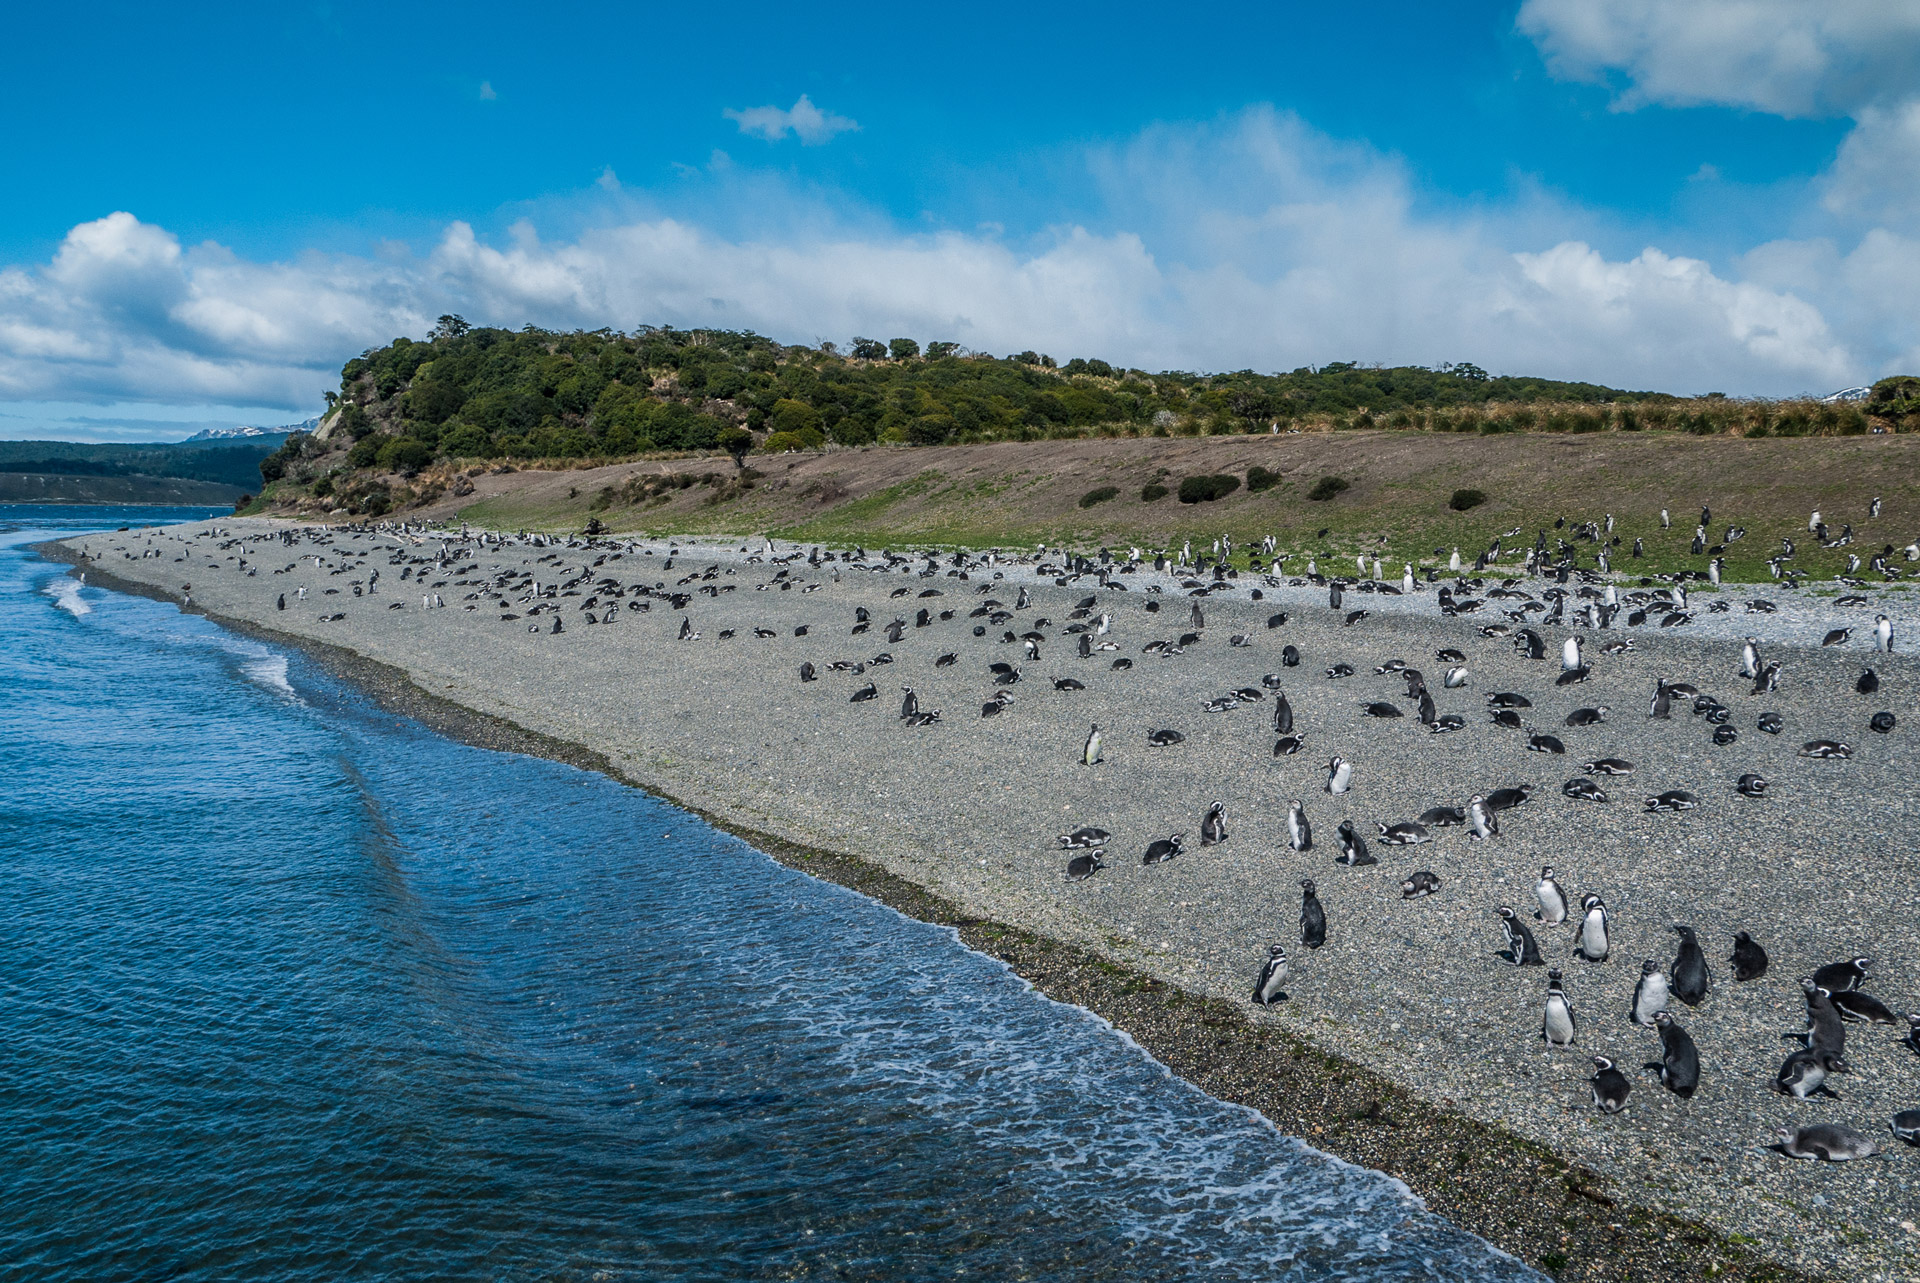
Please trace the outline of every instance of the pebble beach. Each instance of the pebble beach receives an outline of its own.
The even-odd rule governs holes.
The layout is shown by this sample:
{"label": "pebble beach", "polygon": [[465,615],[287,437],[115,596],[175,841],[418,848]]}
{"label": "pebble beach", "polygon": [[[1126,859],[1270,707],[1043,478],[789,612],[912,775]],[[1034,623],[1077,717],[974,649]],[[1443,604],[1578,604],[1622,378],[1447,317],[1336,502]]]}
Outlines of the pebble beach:
{"label": "pebble beach", "polygon": [[[1351,591],[1335,610],[1324,586],[1244,573],[1192,598],[1192,580],[1152,571],[1069,577],[1032,552],[989,564],[905,556],[807,561],[808,548],[762,541],[531,540],[446,531],[347,530],[236,520],[84,537],[68,544],[92,582],[132,584],[237,623],[345,650],[399,671],[429,695],[602,755],[624,777],[743,829],[867,862],[973,912],[1212,1001],[1407,1088],[1422,1100],[1556,1153],[1605,1179],[1614,1202],[1692,1221],[1810,1277],[1920,1278],[1920,1152],[1889,1135],[1889,1117],[1920,1106],[1920,1056],[1899,1041],[1920,1001],[1914,857],[1920,678],[1904,588],[1860,586],[1864,606],[1770,584],[1697,592],[1685,627],[1543,628],[1545,659],[1518,655],[1499,606],[1447,617],[1430,582],[1403,594]],[[1792,1100],[1772,1085],[1806,1012],[1798,977],[1859,954],[1874,958],[1867,989],[1896,1013],[1897,1025],[1850,1024],[1836,1099]],[[1697,931],[1715,978],[1705,1001],[1671,1008],[1701,1049],[1700,1090],[1681,1100],[1641,1066],[1660,1057],[1659,1037],[1628,1018],[1643,958],[1672,968],[1679,923]],[[1611,914],[1612,953],[1603,963],[1573,956],[1574,926],[1535,923],[1535,881],[1546,864],[1572,896],[1600,894]],[[1377,828],[1522,785],[1532,792],[1484,842],[1451,825],[1412,848],[1378,842]],[[1546,1047],[1540,1035],[1547,969],[1505,963],[1499,907],[1515,908],[1564,982],[1579,1023],[1572,1046]],[[1880,1154],[1854,1163],[1796,1162],[1770,1149],[1781,1126],[1842,1122],[1876,1139]],[[1731,744],[1681,700],[1668,721],[1647,716],[1660,681],[1689,683],[1730,709]],[[1103,870],[1071,883],[1058,837],[1084,825],[1108,831]],[[1626,1110],[1603,1116],[1587,1086],[1595,1055],[1614,1059],[1633,1083]],[[1289,952],[1288,1000],[1258,1008],[1247,997],[1270,944]],[[1465,722],[1445,735],[1421,725],[1394,661],[1423,671],[1438,712]],[[1749,932],[1772,957],[1764,978],[1736,984],[1728,960],[1735,931]],[[1759,696],[1738,672],[1745,636],[1782,667],[1777,690]],[[1301,946],[1301,879],[1313,879],[1329,923],[1324,947]],[[1561,641],[1582,635],[1591,677],[1559,686]],[[1342,820],[1366,836],[1376,865],[1336,863]],[[1275,756],[1275,694],[1291,703],[1299,752]],[[1286,818],[1297,800],[1314,828],[1312,849],[1290,850]],[[1105,617],[1104,649],[1083,657],[1069,626]],[[1519,729],[1492,723],[1488,696],[1523,695]],[[1438,875],[1438,894],[1403,900],[1401,881],[1418,870]],[[1694,795],[1693,809],[1657,813],[1644,800],[1674,789]],[[1227,840],[1202,847],[1200,821],[1223,803]],[[1563,796],[1566,781],[1585,775],[1606,791],[1605,803]],[[911,726],[900,717],[904,686],[939,720]],[[1183,834],[1177,859],[1143,865],[1150,842]],[[1507,578],[1496,565],[1456,596],[1482,599]],[[1349,792],[1324,788],[1335,755],[1354,764]],[[1874,652],[1872,622],[1892,617],[1896,654]],[[1818,738],[1848,745],[1843,761],[1801,755]],[[1622,776],[1583,769],[1601,757],[1633,764]],[[1763,798],[1734,791],[1750,772],[1769,781]],[[1513,586],[1537,600],[1553,583],[1536,575]],[[1564,755],[1530,749],[1533,734],[1558,738]],[[1103,752],[1088,766],[1082,747],[1097,724]],[[1207,704],[1240,689],[1261,693],[1216,711]],[[1595,725],[1566,724],[1583,707],[1606,710]],[[1890,734],[1868,729],[1880,711],[1897,715]]]}

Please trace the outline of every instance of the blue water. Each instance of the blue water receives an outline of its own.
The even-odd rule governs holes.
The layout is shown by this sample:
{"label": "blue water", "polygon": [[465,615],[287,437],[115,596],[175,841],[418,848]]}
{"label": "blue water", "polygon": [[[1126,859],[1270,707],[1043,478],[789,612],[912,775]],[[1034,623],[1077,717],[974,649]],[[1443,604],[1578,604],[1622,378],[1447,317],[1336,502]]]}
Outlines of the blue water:
{"label": "blue water", "polygon": [[154,510],[0,509],[0,1031],[0,1278],[11,1280],[1481,1279],[1534,1276],[1425,1211],[1391,1181],[1321,1155],[1179,1081],[1096,1017],[1051,1002],[944,932],[793,872],[675,808],[566,765],[461,746],[378,709],[301,658],[152,601],[84,587],[25,548],[55,532],[155,521]]}

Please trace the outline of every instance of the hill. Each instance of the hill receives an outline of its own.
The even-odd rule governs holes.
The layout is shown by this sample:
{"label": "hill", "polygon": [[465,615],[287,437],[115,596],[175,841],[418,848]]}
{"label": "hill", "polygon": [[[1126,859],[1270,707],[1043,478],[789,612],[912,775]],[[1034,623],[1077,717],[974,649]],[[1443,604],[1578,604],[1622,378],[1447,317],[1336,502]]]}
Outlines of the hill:
{"label": "hill", "polygon": [[[55,491],[128,496],[148,490],[168,497],[148,500],[121,496],[113,502],[173,502],[176,494],[192,493],[191,503],[233,502],[243,494],[257,492],[260,486],[259,464],[287,441],[285,434],[269,434],[240,441],[215,440],[173,444],[98,444],[52,441],[0,441],[0,487],[6,494],[29,494],[47,491],[40,481],[27,486],[17,480],[19,473],[57,480]],[[136,480],[195,483],[190,487],[131,484]],[[117,478],[124,484],[105,486],[98,483]]]}

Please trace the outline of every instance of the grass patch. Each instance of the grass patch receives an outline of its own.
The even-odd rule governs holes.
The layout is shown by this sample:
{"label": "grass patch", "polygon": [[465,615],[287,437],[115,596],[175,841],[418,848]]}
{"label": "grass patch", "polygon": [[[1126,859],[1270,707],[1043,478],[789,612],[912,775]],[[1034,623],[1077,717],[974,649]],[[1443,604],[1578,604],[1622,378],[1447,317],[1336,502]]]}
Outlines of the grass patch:
{"label": "grass patch", "polygon": [[1256,493],[1270,489],[1278,485],[1283,478],[1279,472],[1255,464],[1248,472],[1246,484],[1249,492]]}
{"label": "grass patch", "polygon": [[1165,497],[1169,492],[1169,488],[1158,482],[1152,482],[1142,487],[1140,499],[1145,502],[1152,502]]}
{"label": "grass patch", "polygon": [[1119,492],[1117,487],[1109,485],[1097,488],[1084,494],[1078,501],[1078,506],[1083,509],[1087,509],[1118,496]]}
{"label": "grass patch", "polygon": [[1350,488],[1350,483],[1343,478],[1331,475],[1320,478],[1308,492],[1307,497],[1311,501],[1322,502],[1330,500]]}
{"label": "grass patch", "polygon": [[1181,482],[1178,493],[1179,501],[1184,504],[1192,504],[1215,501],[1237,490],[1241,486],[1240,478],[1231,474],[1213,474],[1187,477]]}

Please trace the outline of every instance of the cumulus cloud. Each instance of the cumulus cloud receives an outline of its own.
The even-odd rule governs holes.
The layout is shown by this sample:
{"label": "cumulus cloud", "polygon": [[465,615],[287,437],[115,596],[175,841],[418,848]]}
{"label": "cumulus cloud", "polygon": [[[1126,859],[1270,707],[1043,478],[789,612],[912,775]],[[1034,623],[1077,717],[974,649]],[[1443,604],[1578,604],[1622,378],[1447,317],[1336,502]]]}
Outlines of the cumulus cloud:
{"label": "cumulus cloud", "polygon": [[[797,217],[774,229],[726,234],[671,212],[613,218],[553,241],[525,221],[496,239],[454,222],[423,255],[309,254],[278,262],[251,261],[214,244],[185,247],[169,232],[121,212],[74,228],[48,262],[0,270],[0,399],[275,405],[307,413],[348,356],[400,334],[423,335],[440,312],[458,312],[481,324],[633,328],[644,323],[755,329],[790,342],[863,333],[904,334],[1002,352],[1030,347],[1156,369],[1283,369],[1341,359],[1426,364],[1465,359],[1496,370],[1673,390],[1783,393],[1843,386],[1920,352],[1907,304],[1920,277],[1920,243],[1885,233],[1849,251],[1786,241],[1718,266],[1650,247],[1627,259],[1609,258],[1580,235],[1423,213],[1402,167],[1392,158],[1320,135],[1288,115],[1256,110],[1207,126],[1163,127],[1086,158],[1098,208],[1086,221],[1015,239],[994,228],[911,235],[872,215]],[[803,192],[780,204],[777,177],[751,176],[774,208],[809,206]]]}
{"label": "cumulus cloud", "polygon": [[1824,182],[1826,207],[1835,213],[1857,215],[1899,224],[1920,220],[1920,98],[1889,106],[1862,109],[1855,129],[1849,134]]}
{"label": "cumulus cloud", "polygon": [[1619,106],[1720,104],[1749,108],[1789,117],[1856,115],[1857,110],[1912,89],[1920,72],[1920,7],[1907,0],[1847,0],[1843,3],[1809,3],[1798,0],[1525,0],[1517,16],[1518,29],[1537,43],[1555,73],[1571,79],[1616,84]]}
{"label": "cumulus cloud", "polygon": [[722,116],[736,122],[741,133],[778,143],[790,133],[797,136],[803,145],[810,146],[824,144],[840,133],[859,130],[859,125],[854,120],[819,109],[804,92],[790,109],[781,109],[772,105],[743,109],[725,109]]}

